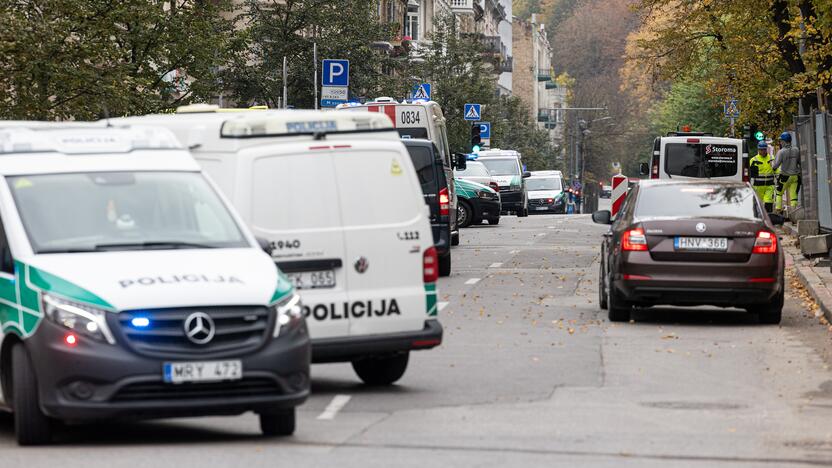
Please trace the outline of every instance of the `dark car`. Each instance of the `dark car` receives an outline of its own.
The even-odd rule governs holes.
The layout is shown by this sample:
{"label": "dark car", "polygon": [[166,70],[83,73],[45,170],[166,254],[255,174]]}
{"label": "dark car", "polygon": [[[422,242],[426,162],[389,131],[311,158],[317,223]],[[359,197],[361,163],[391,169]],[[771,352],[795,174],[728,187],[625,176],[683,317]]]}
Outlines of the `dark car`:
{"label": "dark car", "polygon": [[460,228],[468,227],[473,224],[481,224],[484,220],[488,221],[489,225],[495,225],[499,223],[500,219],[500,214],[502,209],[500,193],[489,187],[469,180],[457,179],[453,182],[456,186],[456,192],[459,198],[458,209],[458,220]]}
{"label": "dark car", "polygon": [[774,215],[767,215],[750,186],[737,182],[655,180],[642,182],[631,189],[615,221],[611,223],[609,210],[593,213],[593,220],[597,223],[612,225],[602,245],[599,285],[600,306],[608,309],[610,321],[628,321],[632,307],[647,307],[657,305],[739,307],[758,314],[761,323],[780,323],[784,298],[784,258],[773,223],[782,224],[784,218]]}
{"label": "dark car", "polygon": [[439,276],[449,276],[451,272],[452,221],[451,215],[457,215],[452,209],[451,197],[452,193],[447,180],[443,162],[435,145],[429,140],[407,139],[401,141],[407,147],[421,185],[425,201],[430,209],[430,219],[434,243],[439,259]]}

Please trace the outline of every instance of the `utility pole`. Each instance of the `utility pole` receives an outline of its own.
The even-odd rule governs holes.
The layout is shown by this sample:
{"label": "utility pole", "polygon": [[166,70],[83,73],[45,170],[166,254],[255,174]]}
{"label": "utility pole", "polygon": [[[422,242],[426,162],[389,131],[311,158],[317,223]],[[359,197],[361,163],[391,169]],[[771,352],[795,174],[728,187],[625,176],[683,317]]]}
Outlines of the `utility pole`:
{"label": "utility pole", "polygon": [[317,62],[318,64],[317,55],[317,45],[315,41],[313,44],[313,53],[314,75],[314,109],[317,110],[318,108],[318,73]]}
{"label": "utility pole", "polygon": [[283,61],[283,90],[282,105],[285,110],[288,104],[288,89],[287,85],[288,75],[287,58],[288,57],[284,56]]}

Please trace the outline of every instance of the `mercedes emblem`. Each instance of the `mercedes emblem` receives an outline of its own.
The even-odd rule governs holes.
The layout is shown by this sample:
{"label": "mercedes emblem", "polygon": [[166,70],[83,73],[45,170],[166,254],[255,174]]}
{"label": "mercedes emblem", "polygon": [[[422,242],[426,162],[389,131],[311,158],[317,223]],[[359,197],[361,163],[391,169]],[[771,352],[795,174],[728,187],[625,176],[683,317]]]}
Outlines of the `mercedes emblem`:
{"label": "mercedes emblem", "polygon": [[215,325],[210,316],[203,312],[194,312],[185,319],[184,326],[184,330],[187,337],[191,342],[200,345],[204,345],[211,341],[215,334]]}

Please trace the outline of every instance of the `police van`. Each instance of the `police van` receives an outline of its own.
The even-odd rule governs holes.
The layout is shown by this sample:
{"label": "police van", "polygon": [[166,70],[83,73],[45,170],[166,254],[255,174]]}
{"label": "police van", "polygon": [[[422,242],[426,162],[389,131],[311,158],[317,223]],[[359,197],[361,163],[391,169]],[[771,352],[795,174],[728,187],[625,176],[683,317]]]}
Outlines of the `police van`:
{"label": "police van", "polygon": [[648,175],[652,179],[694,179],[703,178],[740,181],[749,181],[749,158],[746,140],[732,138],[716,137],[709,133],[695,132],[669,132],[667,136],[654,138],[651,163],[640,163],[640,175]]}
{"label": "police van", "polygon": [[86,124],[0,123],[0,368],[0,407],[14,412],[16,436],[21,445],[49,443],[57,421],[239,414],[250,410],[259,413],[262,432],[268,435],[289,435],[295,429],[295,407],[309,396],[310,341],[298,295],[227,202],[169,130],[137,126],[116,127]]}
{"label": "police van", "polygon": [[460,154],[455,155],[450,152],[445,119],[440,105],[433,101],[418,100],[398,102],[388,97],[380,97],[364,104],[348,103],[337,106],[336,110],[382,113],[389,117],[399,135],[404,139],[424,139],[432,141],[436,145],[443,163],[446,178],[448,182],[452,232],[452,245],[459,245],[459,232],[457,222],[457,204],[458,200],[454,185],[454,177],[453,168],[464,168],[466,163],[465,156]]}
{"label": "police van", "polygon": [[519,217],[529,216],[529,203],[526,185],[526,179],[531,177],[531,173],[525,170],[521,153],[514,150],[490,149],[478,152],[476,160],[484,164],[498,184],[504,212],[513,212]]}
{"label": "police van", "polygon": [[128,118],[127,121],[165,126],[190,147],[193,155],[229,198],[255,234],[267,244],[273,259],[301,292],[313,346],[313,362],[351,362],[360,379],[369,384],[389,384],[399,379],[406,370],[410,351],[432,348],[442,343],[442,328],[437,319],[436,283],[439,267],[431,231],[428,209],[411,159],[390,121],[384,114],[289,110],[230,113],[208,112]]}

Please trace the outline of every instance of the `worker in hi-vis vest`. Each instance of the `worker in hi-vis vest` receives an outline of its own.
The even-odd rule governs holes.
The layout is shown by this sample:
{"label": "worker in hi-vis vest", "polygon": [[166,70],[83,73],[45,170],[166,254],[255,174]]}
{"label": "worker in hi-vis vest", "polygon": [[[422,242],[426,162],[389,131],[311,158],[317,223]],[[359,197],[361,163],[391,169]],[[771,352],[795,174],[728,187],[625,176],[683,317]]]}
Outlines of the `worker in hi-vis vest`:
{"label": "worker in hi-vis vest", "polygon": [[772,166],[772,160],[768,153],[768,144],[764,141],[758,142],[758,153],[749,161],[752,182],[752,186],[760,199],[764,204],[767,212],[772,212],[774,203],[775,189],[775,170]]}
{"label": "worker in hi-vis vest", "polygon": [[800,150],[792,145],[792,138],[790,132],[783,132],[780,136],[781,148],[776,155],[772,167],[776,170],[780,169],[776,184],[776,200],[775,207],[777,211],[782,210],[783,196],[786,192],[789,197],[789,205],[795,208],[798,204],[798,195],[801,185]]}

